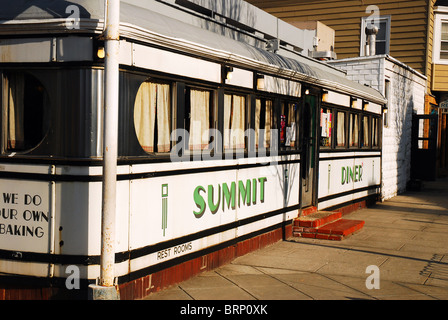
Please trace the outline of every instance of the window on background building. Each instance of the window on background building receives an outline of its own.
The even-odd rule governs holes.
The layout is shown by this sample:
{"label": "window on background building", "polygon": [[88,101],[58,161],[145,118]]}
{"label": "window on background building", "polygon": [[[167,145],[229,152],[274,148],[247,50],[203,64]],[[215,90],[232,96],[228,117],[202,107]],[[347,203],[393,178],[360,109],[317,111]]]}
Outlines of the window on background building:
{"label": "window on background building", "polygon": [[445,22],[441,24],[441,44],[440,55],[440,59],[448,60],[448,22]]}
{"label": "window on background building", "polygon": [[321,143],[320,141],[321,147],[331,147],[332,137],[332,127],[333,123],[332,114],[332,110],[328,108],[321,108],[321,125],[320,123],[321,131]]}
{"label": "window on background building", "polygon": [[45,135],[44,117],[49,108],[49,97],[47,91],[37,78],[27,73],[26,72],[11,72],[0,74],[3,83],[0,102],[2,107],[1,118],[1,153],[25,152],[34,148],[42,141]]}
{"label": "window on background building", "polygon": [[140,87],[136,99],[134,107],[134,123],[138,140],[146,153],[165,153],[170,152],[171,146],[170,138],[171,128],[171,114],[170,91],[170,85],[161,83],[146,81]]}
{"label": "window on background building", "polygon": [[[389,54],[390,41],[390,37],[391,17],[389,16],[382,16],[378,18],[378,25],[379,29],[378,33],[376,37],[376,55]],[[361,25],[361,56],[364,56],[368,54],[366,51],[366,47],[368,39],[365,31],[369,17],[363,17]]]}
{"label": "window on background building", "polygon": [[245,141],[245,130],[246,98],[243,96],[226,94],[224,98],[224,150],[230,150],[245,149],[246,146]]}
{"label": "window on background building", "polygon": [[255,114],[255,148],[269,148],[271,141],[271,130],[273,127],[273,104],[272,100],[262,99],[256,99]]}
{"label": "window on background building", "polygon": [[359,147],[359,115],[357,114],[352,114],[354,113],[350,114],[350,121],[349,140],[349,146],[355,148]]}

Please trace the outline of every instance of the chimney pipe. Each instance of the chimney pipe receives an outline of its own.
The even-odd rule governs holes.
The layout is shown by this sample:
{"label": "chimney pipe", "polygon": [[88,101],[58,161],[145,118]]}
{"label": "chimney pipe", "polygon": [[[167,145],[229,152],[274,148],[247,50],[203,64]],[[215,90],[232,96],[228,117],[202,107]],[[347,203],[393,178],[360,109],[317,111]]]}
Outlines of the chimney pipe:
{"label": "chimney pipe", "polygon": [[367,43],[365,51],[365,55],[368,56],[372,56],[376,55],[376,37],[377,35],[379,30],[377,26],[373,25],[370,25],[366,27],[365,32],[367,36]]}

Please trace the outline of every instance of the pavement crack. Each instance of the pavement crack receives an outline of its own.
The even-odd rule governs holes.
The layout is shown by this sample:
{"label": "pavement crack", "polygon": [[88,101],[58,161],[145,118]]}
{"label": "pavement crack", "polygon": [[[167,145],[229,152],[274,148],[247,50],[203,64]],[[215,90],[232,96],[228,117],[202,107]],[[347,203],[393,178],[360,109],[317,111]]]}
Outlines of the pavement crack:
{"label": "pavement crack", "polygon": [[219,275],[221,277],[228,281],[234,285],[248,294],[256,300],[260,300],[250,292],[241,286],[237,283],[233,281],[229,278],[225,276],[217,271],[214,272]]}
{"label": "pavement crack", "polygon": [[255,269],[264,274],[284,284],[298,292],[308,297],[312,300],[316,300],[311,296],[309,295],[295,287],[284,281],[278,278],[271,274],[269,274],[263,271],[263,270],[256,267],[254,267]]}

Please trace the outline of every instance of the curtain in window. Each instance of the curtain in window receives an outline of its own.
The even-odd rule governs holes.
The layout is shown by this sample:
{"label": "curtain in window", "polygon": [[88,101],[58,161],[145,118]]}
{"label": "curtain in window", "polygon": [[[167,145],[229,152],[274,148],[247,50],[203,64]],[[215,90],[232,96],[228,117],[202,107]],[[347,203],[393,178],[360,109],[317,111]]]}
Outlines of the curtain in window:
{"label": "curtain in window", "polygon": [[158,152],[170,152],[171,143],[170,140],[171,129],[170,122],[171,117],[170,110],[171,112],[170,103],[170,86],[166,84],[157,84],[157,114],[158,136]]}
{"label": "curtain in window", "polygon": [[210,127],[209,120],[210,92],[207,91],[191,90],[191,96],[190,101],[191,105],[190,130],[190,150],[203,150],[207,148],[209,144],[209,131]]}
{"label": "curtain in window", "polygon": [[265,148],[270,148],[271,138],[272,121],[272,117],[273,111],[272,112],[273,107],[273,103],[271,100],[267,100],[266,103],[266,111],[265,130],[265,136],[264,138]]}
{"label": "curtain in window", "polygon": [[372,146],[377,147],[379,146],[379,119],[373,118],[373,124],[372,128],[373,132],[373,141]]}
{"label": "curtain in window", "polygon": [[7,81],[5,97],[4,96],[6,110],[5,114],[7,118],[7,150],[19,150],[25,148],[24,115],[24,94],[25,86],[24,75],[20,73],[9,74],[6,80]]}
{"label": "curtain in window", "polygon": [[261,107],[261,101],[260,99],[256,99],[255,114],[255,129],[254,127],[255,133],[255,148],[258,149],[259,145],[259,135],[260,125]]}
{"label": "curtain in window", "polygon": [[[142,147],[147,153],[160,152],[170,152],[170,110],[169,95],[170,87],[166,84],[160,84],[149,82],[144,82],[141,86],[137,94],[134,113],[134,120],[137,137]],[[156,119],[157,121],[157,151],[155,148],[155,133]]]}
{"label": "curtain in window", "polygon": [[244,133],[245,125],[245,97],[241,96],[233,95],[225,95],[224,114],[224,149],[245,149],[245,137]]}
{"label": "curtain in window", "polygon": [[134,120],[137,137],[143,149],[148,153],[154,152],[154,137],[156,113],[157,95],[157,84],[149,82],[144,82],[140,87],[136,98],[134,114]]}
{"label": "curtain in window", "polygon": [[356,114],[352,114],[350,118],[350,146],[354,147],[358,146],[358,137],[359,133],[358,128],[358,115]]}
{"label": "curtain in window", "polygon": [[[265,108],[266,109],[262,110],[262,101],[259,99],[256,100],[255,115],[255,136],[256,148],[259,149],[260,135],[260,130],[263,129],[264,131],[264,135],[262,138],[262,142],[265,148],[269,148],[270,144],[271,119],[272,107],[272,101],[266,100],[265,104]],[[261,116],[263,111],[265,114],[265,123],[263,128],[261,122]]]}
{"label": "curtain in window", "polygon": [[363,117],[363,146],[369,146],[369,125],[368,121],[369,121],[368,117]]}
{"label": "curtain in window", "polygon": [[289,127],[289,133],[287,133],[287,140],[289,140],[289,144],[291,147],[295,147],[296,135],[296,115],[295,104],[291,102],[288,106],[288,122],[287,127]]}
{"label": "curtain in window", "polygon": [[338,111],[337,126],[337,145],[340,146],[345,146],[345,113],[339,112]]}

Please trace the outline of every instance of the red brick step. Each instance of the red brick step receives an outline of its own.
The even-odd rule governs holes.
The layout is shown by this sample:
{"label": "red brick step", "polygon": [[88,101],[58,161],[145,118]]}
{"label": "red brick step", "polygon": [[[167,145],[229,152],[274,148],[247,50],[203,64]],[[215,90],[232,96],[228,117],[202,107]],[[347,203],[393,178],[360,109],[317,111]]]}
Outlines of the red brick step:
{"label": "red brick step", "polygon": [[341,212],[334,212],[316,211],[304,217],[297,218],[294,222],[293,227],[293,236],[298,237],[312,238],[330,240],[341,240],[362,229],[365,223],[364,221],[358,220],[341,219],[342,215]]}

